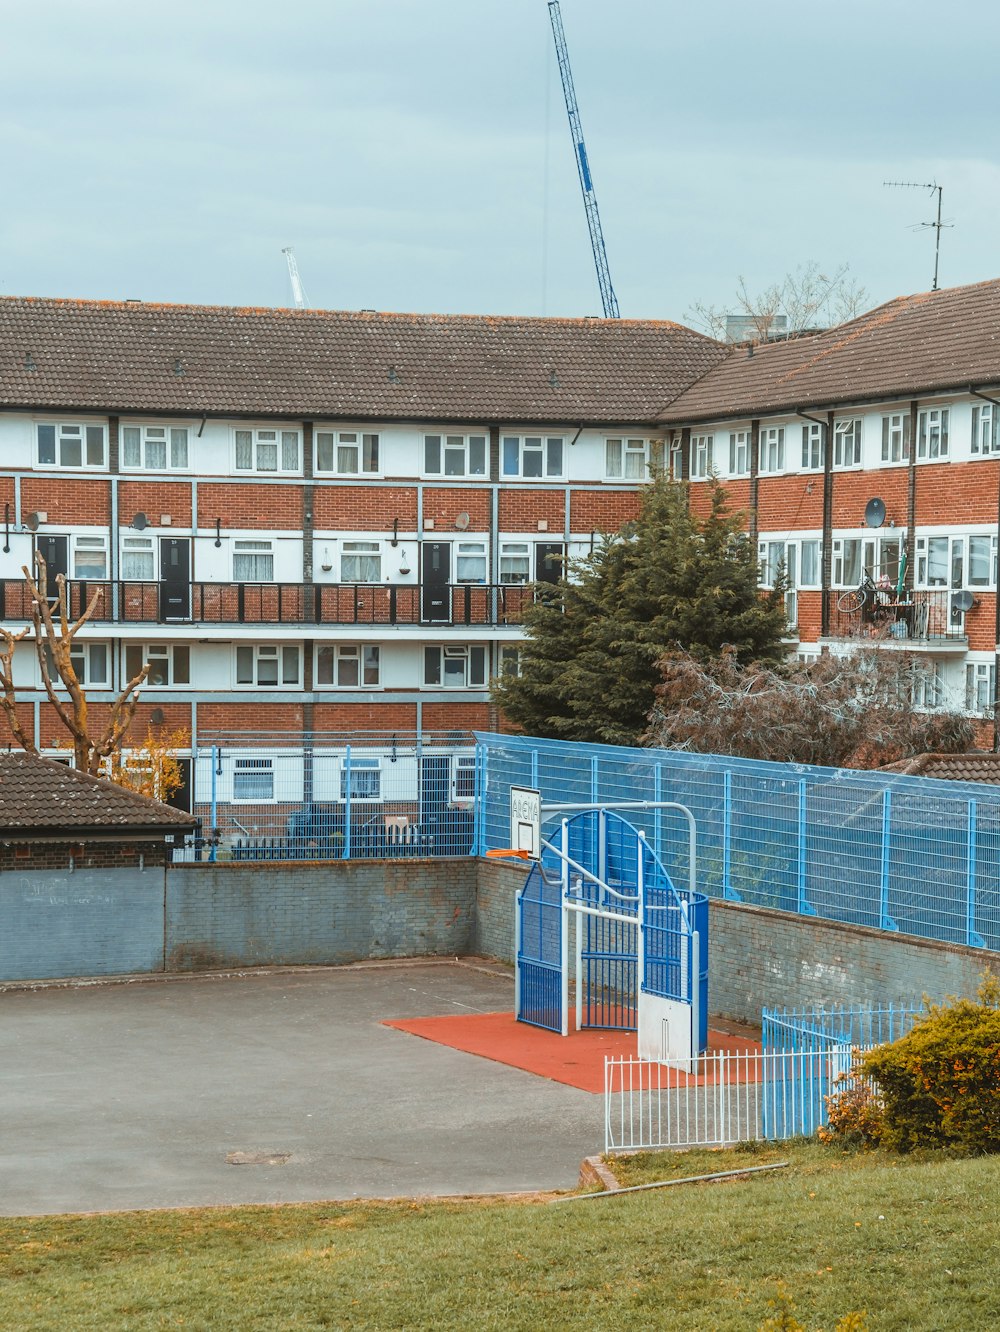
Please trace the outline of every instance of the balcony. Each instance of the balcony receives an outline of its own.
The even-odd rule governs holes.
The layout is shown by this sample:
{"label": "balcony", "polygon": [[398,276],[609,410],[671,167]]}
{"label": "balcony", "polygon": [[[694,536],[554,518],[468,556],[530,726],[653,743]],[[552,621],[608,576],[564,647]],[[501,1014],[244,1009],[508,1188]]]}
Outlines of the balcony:
{"label": "balcony", "polygon": [[890,647],[926,651],[933,648],[967,648],[965,613],[954,605],[955,593],[947,590],[905,592],[900,598],[891,592],[875,592],[857,609],[852,608],[854,593],[830,592],[830,622],[827,640],[849,640],[861,645],[883,644]]}
{"label": "balcony", "polygon": [[[523,610],[535,600],[534,584],[338,584],[197,582],[193,583],[67,580],[67,606],[72,619],[79,617],[95,593],[100,597],[90,623],[124,625],[161,624],[270,625],[459,626],[498,627],[521,624]],[[0,620],[21,621],[30,620],[31,595],[23,580],[0,580]]]}

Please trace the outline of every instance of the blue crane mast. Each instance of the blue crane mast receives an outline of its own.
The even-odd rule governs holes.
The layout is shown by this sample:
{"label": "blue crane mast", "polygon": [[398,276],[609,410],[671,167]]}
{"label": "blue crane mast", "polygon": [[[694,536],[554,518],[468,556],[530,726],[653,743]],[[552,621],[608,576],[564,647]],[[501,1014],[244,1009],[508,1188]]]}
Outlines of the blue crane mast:
{"label": "blue crane mast", "polygon": [[567,113],[574,144],[579,178],[605,318],[620,318],[618,303],[612,284],[595,191],[589,165],[571,71],[568,49],[561,17],[559,0],[547,0]]}

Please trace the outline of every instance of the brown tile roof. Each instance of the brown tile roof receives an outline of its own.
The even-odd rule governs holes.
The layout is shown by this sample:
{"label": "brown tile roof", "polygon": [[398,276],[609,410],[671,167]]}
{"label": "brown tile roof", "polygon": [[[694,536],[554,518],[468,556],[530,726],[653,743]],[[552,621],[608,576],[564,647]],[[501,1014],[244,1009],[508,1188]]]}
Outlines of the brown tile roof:
{"label": "brown tile roof", "polygon": [[0,406],[329,418],[584,423],[653,422],[668,402],[728,353],[721,344],[681,325],[663,321],[554,319],[237,308],[0,297]]}
{"label": "brown tile roof", "polygon": [[660,419],[668,423],[692,422],[854,402],[874,398],[902,397],[971,385],[1000,384],[1000,279],[979,284],[898,298],[856,319],[817,335],[755,346],[752,357],[743,345],[670,404]]}
{"label": "brown tile roof", "polygon": [[894,772],[911,776],[924,776],[953,781],[966,781],[1000,785],[1000,753],[974,751],[960,754],[923,754],[885,766],[881,771]]}
{"label": "brown tile roof", "polygon": [[134,836],[141,832],[157,837],[190,830],[198,821],[191,815],[103,780],[83,774],[60,763],[18,751],[0,752],[0,837],[32,836],[44,841],[45,836],[83,836],[91,834]]}

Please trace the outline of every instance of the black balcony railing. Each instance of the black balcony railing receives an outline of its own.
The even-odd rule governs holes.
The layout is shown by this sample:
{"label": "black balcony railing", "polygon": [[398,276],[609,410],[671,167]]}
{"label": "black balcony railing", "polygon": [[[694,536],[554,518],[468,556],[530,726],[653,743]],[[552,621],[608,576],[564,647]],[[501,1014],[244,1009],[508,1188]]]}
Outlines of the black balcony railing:
{"label": "black balcony railing", "polygon": [[[380,625],[502,626],[521,624],[523,610],[536,599],[533,584],[347,584],[247,583],[66,580],[67,607],[70,618],[77,619],[96,595],[97,601],[91,623],[141,624]],[[17,621],[31,619],[31,593],[22,580],[0,580],[0,618]]]}
{"label": "black balcony railing", "polygon": [[950,642],[960,645],[967,641],[966,613],[956,605],[956,593],[943,590],[905,592],[898,596],[892,592],[869,593],[862,599],[852,592],[844,593],[835,590],[830,593],[830,638],[895,643],[900,646]]}

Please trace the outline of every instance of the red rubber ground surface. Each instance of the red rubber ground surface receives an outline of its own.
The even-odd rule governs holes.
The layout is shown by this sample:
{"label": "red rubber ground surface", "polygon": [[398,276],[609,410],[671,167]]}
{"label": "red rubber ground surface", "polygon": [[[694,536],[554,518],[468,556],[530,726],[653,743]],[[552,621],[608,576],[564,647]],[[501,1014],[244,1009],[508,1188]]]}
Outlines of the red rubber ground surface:
{"label": "red rubber ground surface", "polygon": [[[511,1012],[387,1020],[381,1024],[468,1053],[483,1057],[591,1093],[604,1092],[604,1060],[606,1055],[634,1057],[637,1051],[635,1032],[584,1030],[564,1037],[544,1029],[516,1022]],[[747,1038],[709,1031],[709,1046],[712,1051],[759,1051],[759,1044]],[[680,1084],[698,1080],[672,1069],[669,1076]]]}

